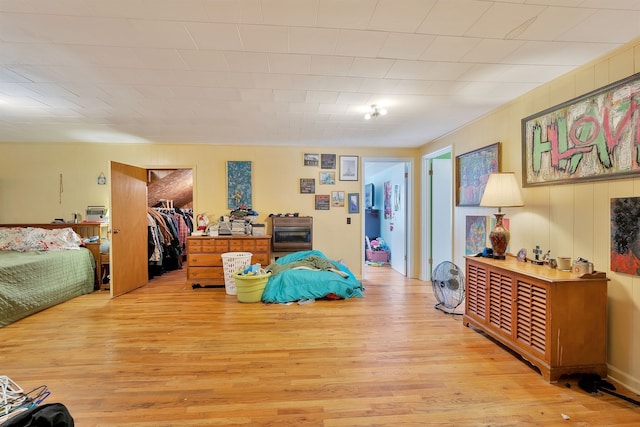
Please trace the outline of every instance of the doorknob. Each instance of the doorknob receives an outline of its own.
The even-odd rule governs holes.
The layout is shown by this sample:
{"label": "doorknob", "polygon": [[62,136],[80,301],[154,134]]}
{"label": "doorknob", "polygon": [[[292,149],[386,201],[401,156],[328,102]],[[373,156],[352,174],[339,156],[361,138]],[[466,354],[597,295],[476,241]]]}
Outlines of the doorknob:
{"label": "doorknob", "polygon": [[113,229],[112,232],[113,234],[117,234],[121,231],[120,230],[116,228],[117,229]]}

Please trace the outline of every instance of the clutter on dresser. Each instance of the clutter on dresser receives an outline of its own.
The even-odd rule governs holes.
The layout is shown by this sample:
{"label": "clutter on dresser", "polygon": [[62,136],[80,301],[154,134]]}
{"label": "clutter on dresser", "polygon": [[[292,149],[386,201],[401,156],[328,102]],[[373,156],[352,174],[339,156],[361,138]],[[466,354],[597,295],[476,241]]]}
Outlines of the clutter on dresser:
{"label": "clutter on dresser", "polygon": [[193,232],[192,236],[245,236],[250,235],[265,236],[265,223],[257,223],[259,212],[245,206],[241,206],[233,210],[227,215],[223,215],[212,221],[211,222],[205,213],[198,215],[198,230]]}

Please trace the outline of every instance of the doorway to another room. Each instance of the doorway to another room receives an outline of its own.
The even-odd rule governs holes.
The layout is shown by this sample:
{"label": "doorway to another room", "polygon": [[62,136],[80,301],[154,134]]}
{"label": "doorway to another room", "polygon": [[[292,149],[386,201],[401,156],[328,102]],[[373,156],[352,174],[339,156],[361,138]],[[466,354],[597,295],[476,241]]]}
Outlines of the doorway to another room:
{"label": "doorway to another room", "polygon": [[[150,245],[149,276],[150,280],[167,272],[181,269],[186,260],[186,240],[194,229],[193,198],[193,171],[190,167],[186,169],[164,168],[162,169],[147,169],[147,182],[148,194],[147,199],[150,228],[149,245]],[[161,240],[160,236],[165,236]]]}
{"label": "doorway to another room", "polygon": [[451,147],[447,147],[424,156],[422,160],[422,168],[423,174],[422,179],[423,199],[421,227],[423,231],[421,253],[425,254],[422,261],[421,270],[425,273],[420,275],[421,280],[431,280],[433,269],[443,261],[452,261],[452,247],[453,190],[452,163]]}
{"label": "doorway to another room", "polygon": [[[112,297],[118,296],[145,285],[150,280],[150,231],[149,211],[153,209],[177,209],[176,201],[182,206],[193,205],[193,168],[155,169],[147,169],[111,161],[110,226],[111,230],[109,258],[110,276],[110,292]],[[162,179],[150,178],[154,171],[160,175]],[[167,201],[171,201],[172,208],[167,207]],[[157,184],[164,180],[163,184]]]}
{"label": "doorway to another room", "polygon": [[412,200],[408,195],[412,194],[411,187],[412,161],[407,159],[371,159],[363,158],[363,188],[362,192],[364,261],[363,278],[366,278],[368,268],[376,267],[390,268],[407,277],[411,269],[411,258],[412,236],[411,224]]}

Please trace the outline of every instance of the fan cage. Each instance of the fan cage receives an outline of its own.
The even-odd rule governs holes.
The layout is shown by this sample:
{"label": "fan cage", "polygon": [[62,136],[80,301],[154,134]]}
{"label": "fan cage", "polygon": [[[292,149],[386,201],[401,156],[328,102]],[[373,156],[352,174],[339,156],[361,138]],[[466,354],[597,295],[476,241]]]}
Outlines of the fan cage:
{"label": "fan cage", "polygon": [[461,314],[454,311],[461,305],[464,300],[465,294],[465,288],[464,273],[458,266],[453,263],[448,261],[444,261],[437,265],[433,271],[432,278],[433,293],[437,301],[435,308],[450,314]]}

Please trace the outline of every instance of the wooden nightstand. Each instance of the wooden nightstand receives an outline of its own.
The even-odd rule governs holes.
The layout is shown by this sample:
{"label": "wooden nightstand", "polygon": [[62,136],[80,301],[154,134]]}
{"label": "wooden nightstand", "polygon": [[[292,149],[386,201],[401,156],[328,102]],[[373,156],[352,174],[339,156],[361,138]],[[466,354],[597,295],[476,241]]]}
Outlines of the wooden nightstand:
{"label": "wooden nightstand", "polygon": [[100,242],[91,242],[89,243],[85,243],[85,245],[93,255],[96,265],[96,272],[94,289],[98,290],[100,287],[102,275],[100,257],[101,259],[100,248]]}
{"label": "wooden nightstand", "polygon": [[101,290],[110,290],[110,281],[106,281],[110,273],[110,258],[109,254],[105,254],[101,253],[100,256],[100,267],[101,273],[99,281],[101,285],[99,285]]}

